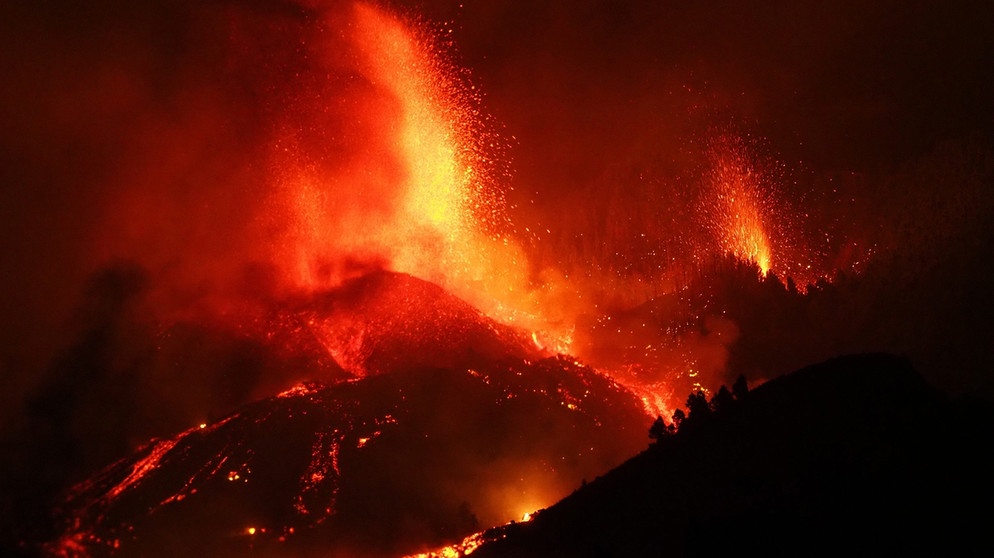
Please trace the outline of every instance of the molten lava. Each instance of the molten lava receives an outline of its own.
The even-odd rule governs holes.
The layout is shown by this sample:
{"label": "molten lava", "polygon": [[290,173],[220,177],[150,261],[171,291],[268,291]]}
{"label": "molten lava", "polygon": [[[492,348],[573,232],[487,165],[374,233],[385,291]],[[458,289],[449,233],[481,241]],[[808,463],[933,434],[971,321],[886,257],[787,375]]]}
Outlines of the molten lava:
{"label": "molten lava", "polygon": [[[196,550],[211,555],[230,555],[248,551],[306,553],[319,550],[346,555],[389,556],[466,537],[483,525],[497,525],[520,515],[520,501],[550,503],[644,446],[643,416],[634,397],[592,370],[558,359],[498,362],[484,358],[477,369],[434,369],[404,370],[331,386],[305,384],[258,402],[205,428],[196,426],[168,440],[155,440],[76,487],[59,512],[61,536],[46,547],[49,554],[108,556],[119,552],[184,554]],[[229,536],[234,531],[250,536],[248,540]]]}

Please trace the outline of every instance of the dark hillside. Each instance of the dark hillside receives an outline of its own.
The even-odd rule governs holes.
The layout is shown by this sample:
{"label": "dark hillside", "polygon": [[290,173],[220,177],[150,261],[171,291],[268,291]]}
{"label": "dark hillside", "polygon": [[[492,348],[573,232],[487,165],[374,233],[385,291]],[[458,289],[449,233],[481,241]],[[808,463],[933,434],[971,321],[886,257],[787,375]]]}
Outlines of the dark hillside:
{"label": "dark hillside", "polygon": [[874,354],[839,358],[807,368],[760,386],[720,411],[699,418],[601,478],[589,483],[527,523],[508,526],[502,539],[479,548],[478,556],[590,556],[867,555],[878,556],[947,555],[991,547],[986,535],[991,519],[989,504],[994,493],[990,449],[994,427],[994,407],[985,401],[949,400],[926,385],[905,360],[888,355]]}

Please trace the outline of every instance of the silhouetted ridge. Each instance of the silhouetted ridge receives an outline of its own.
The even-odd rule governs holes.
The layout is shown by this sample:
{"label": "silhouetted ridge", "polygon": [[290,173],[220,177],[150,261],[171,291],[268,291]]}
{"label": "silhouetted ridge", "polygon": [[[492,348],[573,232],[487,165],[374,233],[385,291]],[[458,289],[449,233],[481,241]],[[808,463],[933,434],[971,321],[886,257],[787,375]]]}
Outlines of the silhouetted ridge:
{"label": "silhouetted ridge", "polygon": [[747,555],[786,556],[837,555],[897,556],[954,554],[976,546],[990,550],[988,512],[983,512],[994,494],[991,474],[994,458],[990,457],[994,408],[984,401],[950,402],[924,382],[904,359],[880,353],[836,358],[758,386],[745,397],[686,430],[664,438],[647,450],[538,515],[533,521],[490,534],[499,539],[479,549],[474,556],[714,556]]}

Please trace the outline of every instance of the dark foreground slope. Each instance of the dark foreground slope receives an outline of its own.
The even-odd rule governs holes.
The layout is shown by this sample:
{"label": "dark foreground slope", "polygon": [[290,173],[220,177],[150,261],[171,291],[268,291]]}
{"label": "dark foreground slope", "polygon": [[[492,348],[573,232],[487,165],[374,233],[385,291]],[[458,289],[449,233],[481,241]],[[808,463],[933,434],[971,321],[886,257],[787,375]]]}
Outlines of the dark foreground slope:
{"label": "dark foreground slope", "polygon": [[480,547],[474,556],[615,556],[843,555],[882,556],[990,554],[994,459],[990,455],[994,439],[994,408],[984,401],[949,401],[928,387],[904,360],[885,355],[867,355],[834,359],[762,385],[724,409],[685,427],[603,477],[588,484],[531,521],[489,534],[501,539]]}

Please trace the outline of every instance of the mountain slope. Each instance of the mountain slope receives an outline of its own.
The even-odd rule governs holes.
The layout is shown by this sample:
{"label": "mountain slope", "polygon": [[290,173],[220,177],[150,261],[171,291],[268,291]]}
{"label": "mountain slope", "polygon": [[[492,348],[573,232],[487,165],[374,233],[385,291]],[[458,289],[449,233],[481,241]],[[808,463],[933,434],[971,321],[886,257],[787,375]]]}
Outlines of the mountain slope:
{"label": "mountain slope", "polygon": [[305,554],[319,551],[325,556],[389,556],[459,539],[486,524],[498,524],[559,498],[582,479],[606,471],[642,445],[644,416],[637,399],[594,372],[561,359],[499,363],[473,369],[419,369],[377,375],[329,387],[317,384],[303,385],[252,405],[214,424],[196,427],[171,439],[157,440],[78,486],[62,507],[60,536],[45,547],[48,552],[75,555],[153,556],[198,554],[214,556]]}
{"label": "mountain slope", "polygon": [[538,358],[545,356],[523,332],[497,322],[469,304],[434,284],[402,273],[376,271],[351,280],[330,291],[310,296],[299,302],[295,314],[306,323],[310,332],[343,368],[357,376],[362,376],[405,368],[471,366],[474,362],[510,358]]}
{"label": "mountain slope", "polygon": [[903,359],[884,355],[865,355],[835,359],[764,384],[726,409],[698,420],[538,515],[533,521],[490,532],[488,538],[499,539],[481,547],[474,556],[724,556],[736,554],[790,556],[831,555],[945,555],[977,546],[991,549],[986,534],[991,517],[988,507],[994,492],[990,451],[994,437],[994,410],[990,404],[966,401],[950,402],[928,387]]}

